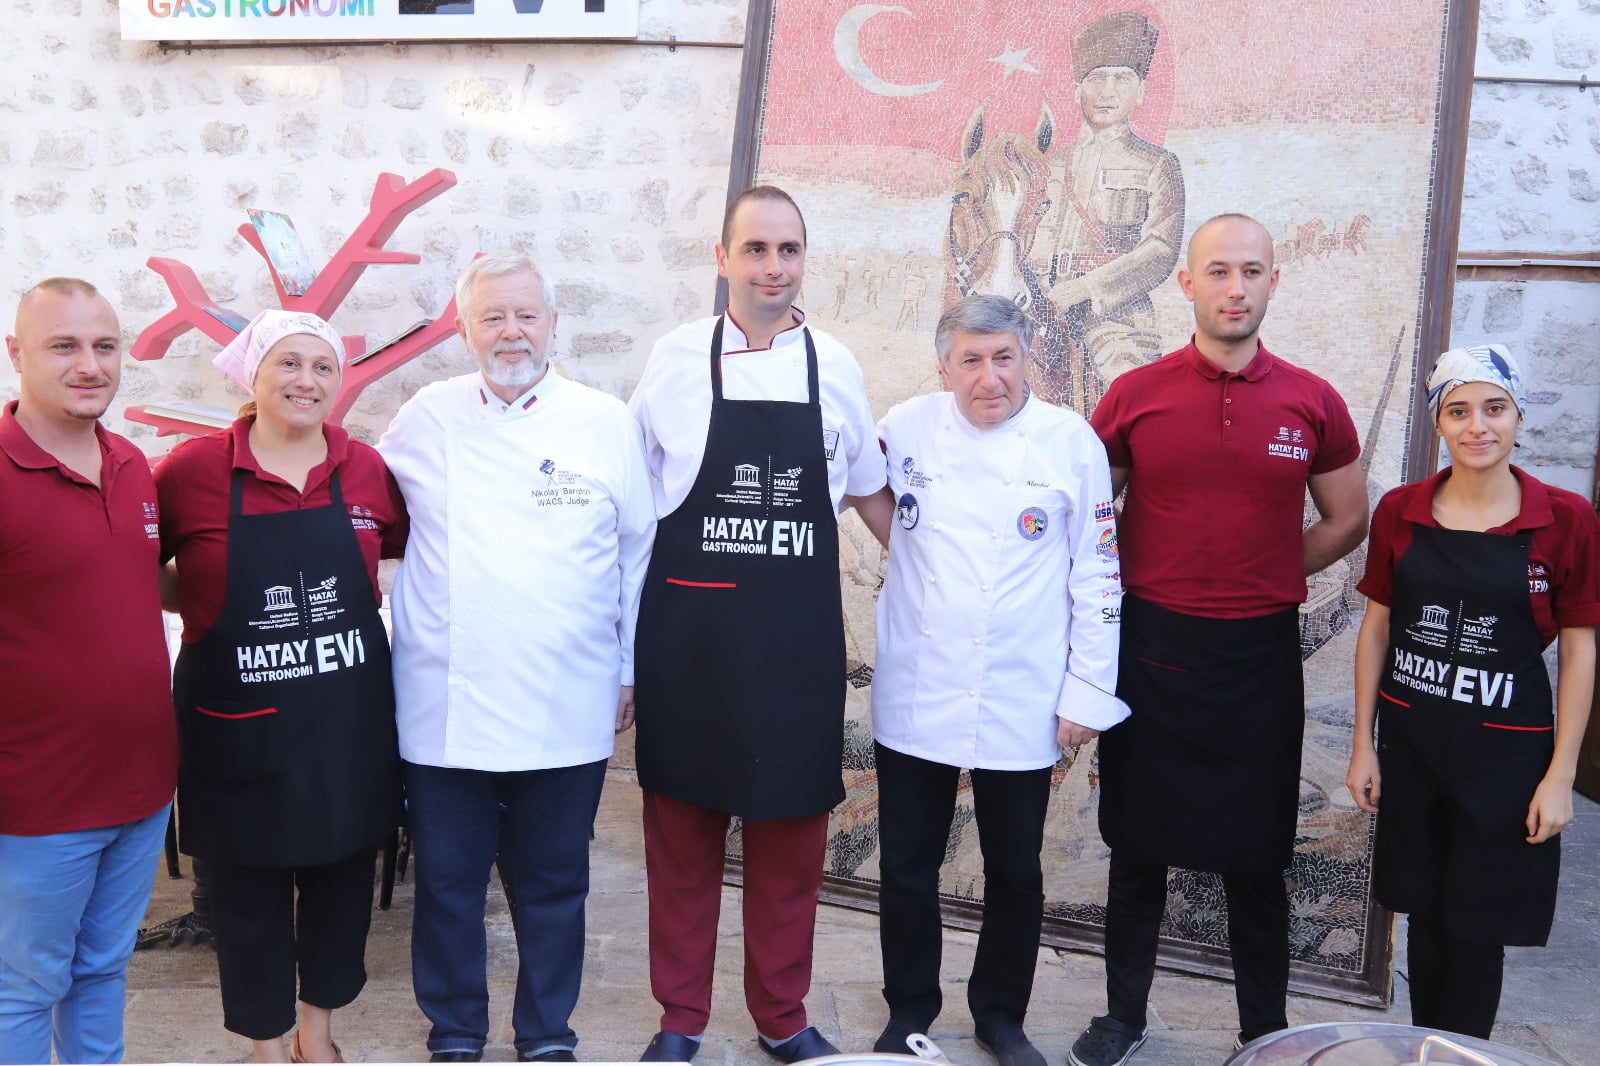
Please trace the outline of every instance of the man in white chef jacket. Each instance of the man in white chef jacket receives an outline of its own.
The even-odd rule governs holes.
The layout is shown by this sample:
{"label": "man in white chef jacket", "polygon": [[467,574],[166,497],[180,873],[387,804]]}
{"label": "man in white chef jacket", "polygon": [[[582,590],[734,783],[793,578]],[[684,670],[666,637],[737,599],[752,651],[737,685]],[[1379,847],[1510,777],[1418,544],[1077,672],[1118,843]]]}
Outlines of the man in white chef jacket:
{"label": "man in white chef jacket", "polygon": [[977,1038],[1004,1066],[1044,1066],[1023,1030],[1038,948],[1043,899],[1040,853],[1052,770],[1063,748],[1080,745],[1129,715],[1115,691],[1121,598],[1110,475],[1105,450],[1082,416],[1031,397],[1024,379],[1034,325],[1009,299],[980,294],[957,302],[942,315],[934,335],[940,373],[949,391],[919,396],[892,409],[879,424],[893,502],[862,511],[889,549],[887,575],[877,609],[877,653],[872,695],[880,822],[880,935],[890,1020],[874,1050],[906,1054],[906,1036],[928,1030],[941,1009],[939,882],[960,771],[969,767],[984,866],[984,916],[967,995]]}
{"label": "man in white chef jacket", "polygon": [[393,651],[398,724],[417,868],[412,948],[414,993],[432,1024],[428,1045],[433,1062],[479,1061],[489,1032],[484,909],[488,875],[498,853],[514,887],[520,965],[512,1016],[519,1061],[572,1061],[577,1038],[569,1023],[581,980],[589,837],[614,736],[633,722],[633,628],[656,521],[638,427],[620,401],[548,370],[557,318],[550,282],[523,255],[495,254],[474,260],[457,284],[458,330],[479,370],[425,387],[402,407],[378,446],[406,497],[412,531],[393,591]]}

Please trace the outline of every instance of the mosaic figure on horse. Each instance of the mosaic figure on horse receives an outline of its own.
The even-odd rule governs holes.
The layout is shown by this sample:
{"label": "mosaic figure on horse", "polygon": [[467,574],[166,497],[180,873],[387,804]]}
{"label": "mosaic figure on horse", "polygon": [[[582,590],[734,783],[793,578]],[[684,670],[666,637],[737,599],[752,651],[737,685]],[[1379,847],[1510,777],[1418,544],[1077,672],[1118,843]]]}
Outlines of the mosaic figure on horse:
{"label": "mosaic figure on horse", "polygon": [[1049,163],[1046,156],[1055,137],[1055,121],[1048,107],[1042,107],[1038,125],[1031,137],[1005,131],[988,134],[984,107],[977,108],[962,135],[962,163],[953,176],[952,206],[947,233],[947,279],[943,301],[947,304],[972,294],[998,294],[1013,300],[1034,318],[1038,331],[1029,367],[1029,385],[1045,401],[1058,404],[1072,391],[1066,338],[1056,326],[1057,316],[1038,277],[1029,266],[1039,225],[1053,208],[1048,196]]}

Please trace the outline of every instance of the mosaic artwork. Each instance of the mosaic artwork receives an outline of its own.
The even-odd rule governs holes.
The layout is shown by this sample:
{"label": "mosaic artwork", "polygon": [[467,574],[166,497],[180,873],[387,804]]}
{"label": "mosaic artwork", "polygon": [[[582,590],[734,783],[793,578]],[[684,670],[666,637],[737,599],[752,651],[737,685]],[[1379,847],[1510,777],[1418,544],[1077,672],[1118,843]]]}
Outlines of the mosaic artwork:
{"label": "mosaic artwork", "polygon": [[[805,212],[811,239],[802,308],[858,355],[876,412],[939,386],[930,334],[943,305],[964,294],[990,291],[1014,298],[1039,324],[1028,377],[1038,396],[1088,415],[1112,379],[1187,342],[1194,320],[1174,276],[1189,232],[1222,211],[1251,213],[1271,230],[1283,278],[1262,332],[1270,349],[1334,382],[1364,435],[1363,464],[1372,501],[1403,479],[1418,352],[1433,345],[1427,299],[1430,232],[1455,229],[1435,194],[1440,153],[1442,85],[1462,59],[1460,5],[1424,0],[1378,5],[1158,0],[907,0],[895,5],[843,0],[754,0],[746,74],[747,118],[731,184],[774,183],[793,193]],[[1387,996],[1389,932],[1368,899],[1370,824],[1343,788],[1353,710],[1351,664],[1362,599],[1353,589],[1364,562],[1359,552],[1314,579],[1301,619],[1308,703],[1297,852],[1290,879],[1296,987],[1368,1002]],[[849,798],[833,815],[828,893],[871,907],[878,859],[870,716],[875,598],[884,571],[880,548],[851,515],[845,522],[841,557],[852,670],[844,769]],[[1064,757],[1055,770],[1045,853],[1048,940],[1077,945],[1098,943],[1108,855],[1097,831],[1097,757],[1092,745]],[[1217,878],[1174,870],[1164,933],[1168,964],[1226,973],[1226,918]],[[972,922],[984,886],[966,779],[940,881],[953,923]]]}

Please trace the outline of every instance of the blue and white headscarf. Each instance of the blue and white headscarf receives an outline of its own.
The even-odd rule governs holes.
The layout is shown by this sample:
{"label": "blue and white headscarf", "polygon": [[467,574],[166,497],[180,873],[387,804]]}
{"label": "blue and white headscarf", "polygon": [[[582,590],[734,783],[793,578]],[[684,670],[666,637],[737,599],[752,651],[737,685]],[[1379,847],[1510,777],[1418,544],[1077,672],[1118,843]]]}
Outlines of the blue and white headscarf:
{"label": "blue and white headscarf", "polygon": [[1490,344],[1449,350],[1440,355],[1426,381],[1428,409],[1436,426],[1444,399],[1457,387],[1472,382],[1483,382],[1502,387],[1515,402],[1521,417],[1526,417],[1526,401],[1519,369],[1509,350],[1504,345]]}

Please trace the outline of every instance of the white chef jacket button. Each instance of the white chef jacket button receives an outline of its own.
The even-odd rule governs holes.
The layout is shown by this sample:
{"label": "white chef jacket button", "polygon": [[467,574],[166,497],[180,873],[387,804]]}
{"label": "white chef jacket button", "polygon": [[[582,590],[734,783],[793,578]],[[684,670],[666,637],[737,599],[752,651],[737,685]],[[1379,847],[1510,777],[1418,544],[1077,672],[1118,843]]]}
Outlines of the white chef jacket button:
{"label": "white chef jacket button", "polygon": [[976,690],[968,690],[967,695],[970,697],[976,697],[977,695]]}
{"label": "white chef jacket button", "polygon": [[1010,486],[1012,483],[1011,479],[1005,479],[1002,483],[1006,486]]}
{"label": "white chef jacket button", "polygon": [[974,645],[982,645],[983,641],[981,637],[974,637],[973,640]]}
{"label": "white chef jacket button", "polygon": [[930,584],[937,584],[937,575],[928,575],[928,580]]}
{"label": "white chef jacket button", "polygon": [[922,630],[923,636],[931,636],[931,629],[925,628]]}
{"label": "white chef jacket button", "polygon": [[998,532],[991,531],[991,539],[997,539],[999,535]]}
{"label": "white chef jacket button", "polygon": [[942,524],[935,522],[931,528],[935,531],[942,531]]}
{"label": "white chef jacket button", "polygon": [[988,593],[990,589],[989,585],[985,584],[980,587],[980,590],[984,593]]}

